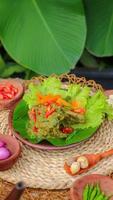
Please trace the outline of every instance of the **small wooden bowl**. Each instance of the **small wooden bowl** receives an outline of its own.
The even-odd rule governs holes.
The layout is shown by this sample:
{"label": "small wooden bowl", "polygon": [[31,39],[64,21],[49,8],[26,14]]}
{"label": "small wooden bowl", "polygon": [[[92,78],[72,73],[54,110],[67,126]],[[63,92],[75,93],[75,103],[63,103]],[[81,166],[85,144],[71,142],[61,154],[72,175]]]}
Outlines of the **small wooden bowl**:
{"label": "small wooden bowl", "polygon": [[18,89],[18,91],[14,98],[13,98],[9,100],[0,100],[0,110],[4,109],[8,109],[14,106],[14,104],[20,100],[24,92],[24,87],[22,83],[19,79],[0,79],[0,84],[3,84],[4,86],[8,83],[9,83]]}
{"label": "small wooden bowl", "polygon": [[[109,196],[113,194],[113,179],[110,178],[110,177],[98,174],[92,174],[84,176],[83,177],[74,182],[74,183],[71,189],[70,190],[70,194],[71,200],[83,200],[83,192],[86,185],[95,184],[93,185],[99,184],[100,186],[101,191],[107,196]],[[112,200],[113,200],[113,196],[112,198],[109,199]]]}
{"label": "small wooden bowl", "polygon": [[4,160],[0,160],[0,171],[2,171],[6,170],[10,168],[14,165],[18,158],[21,152],[20,144],[19,143],[15,138],[9,135],[6,135],[0,134],[0,141],[3,141],[6,145],[7,149],[11,152],[11,156],[8,158]]}

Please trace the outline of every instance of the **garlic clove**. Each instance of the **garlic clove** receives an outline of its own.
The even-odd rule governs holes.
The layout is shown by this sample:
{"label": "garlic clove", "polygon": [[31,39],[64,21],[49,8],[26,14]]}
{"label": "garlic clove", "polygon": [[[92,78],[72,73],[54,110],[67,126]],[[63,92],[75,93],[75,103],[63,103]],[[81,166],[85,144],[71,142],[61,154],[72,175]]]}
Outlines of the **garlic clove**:
{"label": "garlic clove", "polygon": [[78,162],[73,162],[70,168],[72,174],[75,174],[80,171],[80,163]]}
{"label": "garlic clove", "polygon": [[71,166],[74,161],[75,163],[75,159],[76,158],[72,157],[67,160],[66,161],[67,165],[70,166]]}
{"label": "garlic clove", "polygon": [[84,169],[88,167],[89,165],[88,159],[84,156],[80,156],[77,160],[78,163],[79,161],[81,169]]}

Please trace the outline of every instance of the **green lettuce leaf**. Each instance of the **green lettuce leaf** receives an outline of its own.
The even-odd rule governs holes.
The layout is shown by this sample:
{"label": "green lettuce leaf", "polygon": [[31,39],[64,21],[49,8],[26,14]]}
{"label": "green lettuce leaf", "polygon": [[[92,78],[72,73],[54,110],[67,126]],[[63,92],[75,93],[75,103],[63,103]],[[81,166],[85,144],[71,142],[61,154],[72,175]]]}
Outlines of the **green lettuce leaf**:
{"label": "green lettuce leaf", "polygon": [[78,128],[81,129],[92,127],[92,128],[97,127],[102,123],[105,118],[106,115],[108,118],[109,119],[113,119],[113,108],[108,104],[106,96],[100,91],[99,91],[94,94],[94,95],[89,98],[87,104],[86,108],[85,123],[81,124],[80,123],[78,124],[73,125],[73,128],[78,129]]}
{"label": "green lettuce leaf", "polygon": [[37,105],[37,93],[39,85],[38,87],[38,85],[34,85],[32,82],[30,85],[29,83],[29,87],[26,93],[24,94],[23,99],[25,101],[29,108],[31,108],[33,106]]}
{"label": "green lettuce leaf", "polygon": [[53,88],[57,89],[55,88],[61,88],[61,84],[62,84],[60,80],[54,77],[50,77],[46,79],[45,79],[42,85],[42,86],[45,90],[45,92],[51,92],[50,89],[51,88],[52,89]]}
{"label": "green lettuce leaf", "polygon": [[67,91],[67,98],[68,96],[70,100],[73,101],[74,101],[77,95],[80,91],[80,89],[81,89],[79,84],[70,84]]}
{"label": "green lettuce leaf", "polygon": [[79,93],[78,93],[76,97],[76,101],[80,102],[81,107],[86,107],[89,97],[89,96],[91,89],[90,88],[86,86],[87,87],[83,87]]}

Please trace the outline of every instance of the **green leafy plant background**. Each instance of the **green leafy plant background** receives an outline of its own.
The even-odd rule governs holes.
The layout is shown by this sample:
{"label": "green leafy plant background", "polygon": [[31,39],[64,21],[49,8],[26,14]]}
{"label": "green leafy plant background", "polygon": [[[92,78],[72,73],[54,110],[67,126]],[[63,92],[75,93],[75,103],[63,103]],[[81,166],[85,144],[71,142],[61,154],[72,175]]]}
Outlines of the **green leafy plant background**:
{"label": "green leafy plant background", "polygon": [[1,0],[0,3],[0,54],[1,52],[0,61],[0,77],[6,78],[9,77],[21,76],[23,78],[28,79],[37,74],[49,75],[53,73],[60,74],[66,72],[70,72],[78,63],[89,68],[97,68],[102,69],[109,66],[112,58],[108,59],[104,57],[113,56],[113,16],[112,12],[113,4],[113,0],[97,0],[93,1],[89,0],[22,0]]}

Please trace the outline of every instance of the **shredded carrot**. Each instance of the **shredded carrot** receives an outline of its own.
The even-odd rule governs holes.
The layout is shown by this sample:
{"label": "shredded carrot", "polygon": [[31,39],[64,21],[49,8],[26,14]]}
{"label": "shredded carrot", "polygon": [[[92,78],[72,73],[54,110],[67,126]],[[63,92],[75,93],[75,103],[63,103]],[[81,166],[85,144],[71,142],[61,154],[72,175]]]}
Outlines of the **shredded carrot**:
{"label": "shredded carrot", "polygon": [[61,96],[59,95],[54,95],[50,94],[46,95],[41,95],[43,94],[38,93],[38,101],[39,103],[47,106],[52,104],[53,103],[54,103],[59,106],[67,106],[72,107],[72,108],[74,112],[83,114],[85,113],[85,109],[81,108],[78,102],[76,101],[74,101],[70,103],[61,98]]}
{"label": "shredded carrot", "polygon": [[75,109],[74,112],[82,114],[84,114],[86,110],[83,108],[77,108],[79,109]]}
{"label": "shredded carrot", "polygon": [[42,104],[45,104],[46,106],[46,103],[51,104],[51,103],[55,103],[60,106],[63,106],[61,105],[66,106],[70,106],[70,104],[66,101],[62,99],[60,95],[53,95],[49,94],[44,96],[40,94],[38,94],[38,102]]}
{"label": "shredded carrot", "polygon": [[71,103],[73,108],[78,108],[79,107],[79,103],[76,101],[74,101]]}
{"label": "shredded carrot", "polygon": [[48,110],[45,115],[46,119],[47,118],[54,113],[56,109],[55,108],[51,108],[51,110]]}
{"label": "shredded carrot", "polygon": [[40,94],[38,94],[38,99],[39,103],[43,104],[47,103],[51,103],[49,104],[54,103],[58,100],[57,99],[61,98],[60,97],[60,95],[53,95],[49,94],[44,96]]}
{"label": "shredded carrot", "polygon": [[63,106],[61,105],[66,106],[70,106],[70,104],[66,101],[61,98],[59,98],[58,100],[57,98],[56,104],[60,106]]}
{"label": "shredded carrot", "polygon": [[84,114],[85,113],[85,109],[79,106],[81,105],[76,101],[75,101],[73,102],[72,103],[72,107],[74,112],[77,113]]}

